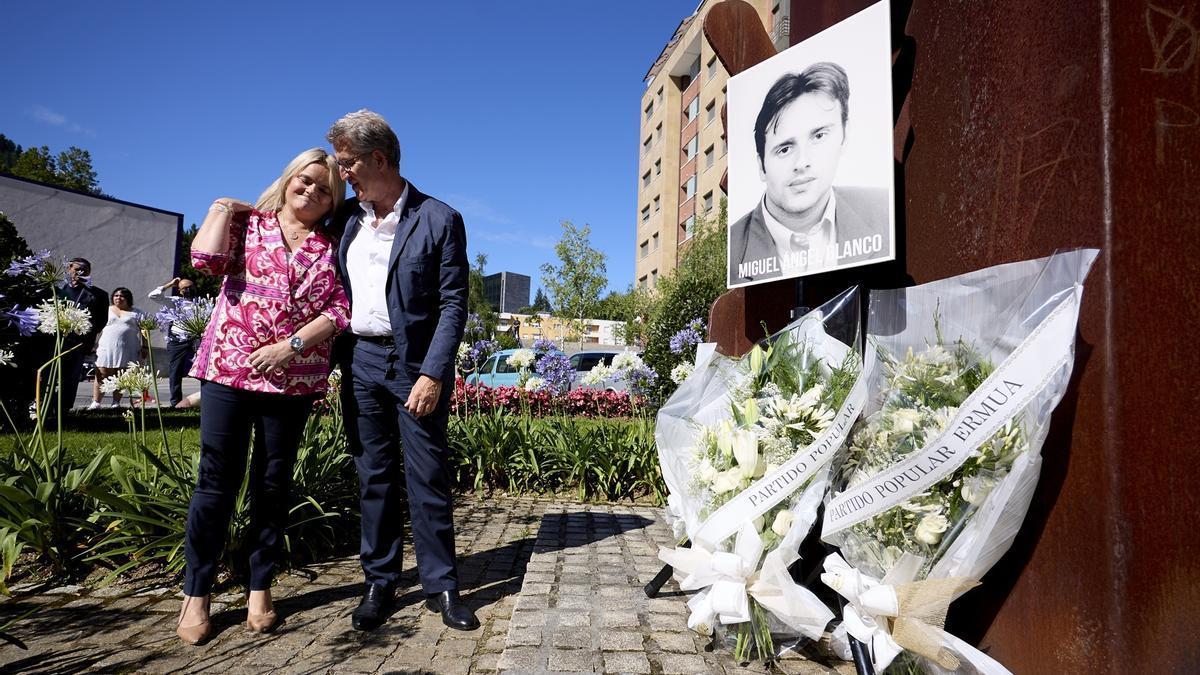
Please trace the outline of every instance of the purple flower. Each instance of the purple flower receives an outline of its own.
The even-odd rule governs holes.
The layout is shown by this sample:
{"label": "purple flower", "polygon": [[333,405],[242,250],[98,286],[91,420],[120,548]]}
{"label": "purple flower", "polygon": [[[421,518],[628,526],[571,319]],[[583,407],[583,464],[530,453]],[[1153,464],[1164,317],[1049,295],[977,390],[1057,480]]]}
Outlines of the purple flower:
{"label": "purple flower", "polygon": [[33,334],[38,328],[40,321],[36,310],[29,308],[24,309],[14,306],[13,310],[2,312],[3,317],[8,320],[10,325],[16,326],[18,331],[21,336],[28,336]]}
{"label": "purple flower", "polygon": [[621,372],[619,376],[627,382],[630,393],[636,396],[649,397],[658,378],[656,371],[644,365],[639,367],[626,370]]}
{"label": "purple flower", "polygon": [[695,318],[686,327],[678,332],[669,339],[669,348],[672,353],[677,354],[682,354],[689,349],[703,342],[706,329],[705,321],[701,318]]}
{"label": "purple flower", "polygon": [[569,357],[564,353],[556,351],[550,351],[539,357],[534,367],[534,371],[545,383],[545,388],[552,391],[565,392],[569,390],[574,375],[574,371],[571,366]]}
{"label": "purple flower", "polygon": [[9,276],[35,276],[45,271],[52,256],[51,250],[43,249],[32,255],[23,258],[11,260],[9,267],[4,272]]}
{"label": "purple flower", "polygon": [[482,320],[477,313],[468,313],[464,330],[465,337],[469,338],[479,337],[483,337],[484,327]]}
{"label": "purple flower", "polygon": [[545,338],[539,338],[534,341],[533,347],[534,351],[540,354],[557,350],[556,347],[552,340]]}

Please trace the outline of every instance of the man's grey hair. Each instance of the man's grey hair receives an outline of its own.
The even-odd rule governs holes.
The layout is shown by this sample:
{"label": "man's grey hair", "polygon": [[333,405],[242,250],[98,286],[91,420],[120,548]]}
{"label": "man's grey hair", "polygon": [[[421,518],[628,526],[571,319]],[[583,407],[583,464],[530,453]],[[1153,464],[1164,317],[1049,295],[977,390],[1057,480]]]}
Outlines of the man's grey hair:
{"label": "man's grey hair", "polygon": [[366,109],[362,109],[343,116],[332,125],[327,135],[327,139],[335,149],[345,149],[357,154],[380,150],[391,167],[399,168],[401,154],[398,138],[384,118],[378,114]]}

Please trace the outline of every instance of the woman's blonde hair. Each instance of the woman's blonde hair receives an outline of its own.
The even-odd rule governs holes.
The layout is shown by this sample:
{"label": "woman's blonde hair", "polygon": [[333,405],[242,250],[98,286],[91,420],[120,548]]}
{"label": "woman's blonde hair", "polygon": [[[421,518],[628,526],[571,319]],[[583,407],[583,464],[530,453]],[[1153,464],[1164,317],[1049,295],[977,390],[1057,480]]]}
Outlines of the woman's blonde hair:
{"label": "woman's blonde hair", "polygon": [[298,173],[311,164],[322,164],[327,168],[329,179],[328,186],[332,196],[331,208],[326,217],[332,216],[343,202],[345,193],[345,184],[340,175],[334,157],[321,148],[312,148],[302,152],[289,162],[280,177],[267,187],[255,204],[255,209],[261,212],[278,211],[282,208],[288,183]]}

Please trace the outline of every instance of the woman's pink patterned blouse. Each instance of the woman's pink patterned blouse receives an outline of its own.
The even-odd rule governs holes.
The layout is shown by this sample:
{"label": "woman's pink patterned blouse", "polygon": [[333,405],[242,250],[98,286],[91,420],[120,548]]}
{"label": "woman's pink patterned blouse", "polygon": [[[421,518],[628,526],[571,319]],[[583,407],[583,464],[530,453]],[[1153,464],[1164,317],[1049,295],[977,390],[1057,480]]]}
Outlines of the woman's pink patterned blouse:
{"label": "woman's pink patterned blouse", "polygon": [[260,347],[292,338],[296,331],[320,315],[332,321],[337,333],[349,326],[350,304],[336,271],[335,241],[320,231],[312,234],[290,256],[283,243],[278,221],[274,212],[238,214],[230,227],[229,250],[227,254],[213,254],[192,250],[190,259],[197,270],[216,275],[226,275],[214,307],[212,319],[198,349],[189,376],[249,391],[298,395],[323,393],[327,386],[332,338],[308,347],[291,360],[286,370],[263,374],[249,366],[249,356]]}

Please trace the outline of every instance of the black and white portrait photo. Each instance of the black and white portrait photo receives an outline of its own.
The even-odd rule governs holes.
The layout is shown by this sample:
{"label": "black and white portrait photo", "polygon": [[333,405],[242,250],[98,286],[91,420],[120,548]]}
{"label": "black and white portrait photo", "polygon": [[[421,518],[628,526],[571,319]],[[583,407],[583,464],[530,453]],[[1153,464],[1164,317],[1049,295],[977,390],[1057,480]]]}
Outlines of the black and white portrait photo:
{"label": "black and white portrait photo", "polygon": [[895,259],[889,21],[886,3],[881,2],[764,62],[731,78],[728,85],[729,183],[729,288],[779,279],[797,277]]}

